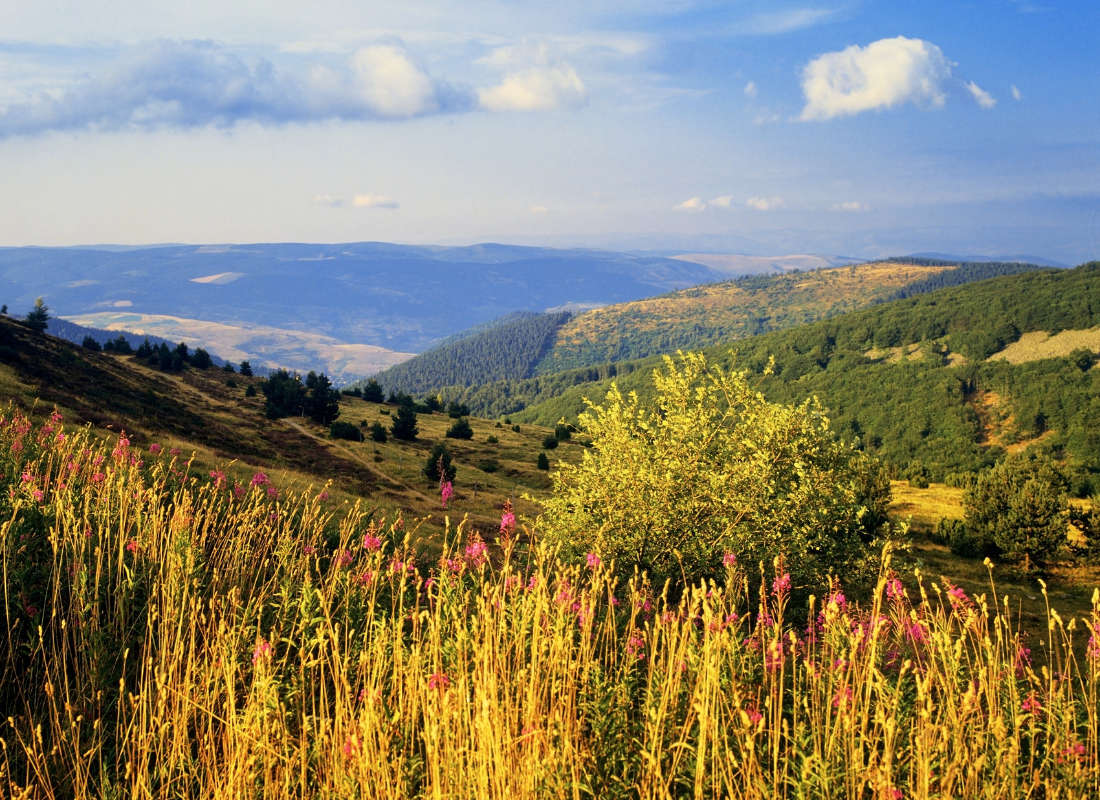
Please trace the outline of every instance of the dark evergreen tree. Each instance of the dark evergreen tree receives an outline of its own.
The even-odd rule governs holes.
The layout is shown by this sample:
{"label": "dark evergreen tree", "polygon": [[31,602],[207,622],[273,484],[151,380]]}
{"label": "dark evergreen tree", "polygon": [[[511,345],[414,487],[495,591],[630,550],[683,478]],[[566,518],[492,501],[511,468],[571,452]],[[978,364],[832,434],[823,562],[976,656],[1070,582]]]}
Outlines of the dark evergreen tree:
{"label": "dark evergreen tree", "polygon": [[380,422],[376,421],[370,426],[370,432],[372,440],[376,442],[383,443],[387,442],[387,432],[384,426]]}
{"label": "dark evergreen tree", "polygon": [[174,351],[180,356],[182,362],[188,362],[190,358],[189,347],[183,342],[179,342]]}
{"label": "dark evergreen tree", "polygon": [[445,436],[448,438],[452,438],[468,440],[472,438],[474,433],[469,421],[465,418],[461,418],[456,420],[450,428],[446,431]]}
{"label": "dark evergreen tree", "polygon": [[96,352],[100,351],[102,349],[98,341],[97,341],[91,336],[85,336],[82,342],[82,347],[89,350]]}
{"label": "dark evergreen tree", "polygon": [[253,372],[249,360],[245,360],[240,362],[239,369],[239,373],[244,377],[253,377]]}
{"label": "dark evergreen tree", "polygon": [[191,357],[191,366],[200,370],[205,370],[213,366],[213,362],[209,354],[205,349],[200,347],[195,349]]}
{"label": "dark evergreen tree", "polygon": [[267,379],[260,385],[265,398],[265,413],[268,418],[275,419],[302,414],[306,399],[306,389],[302,384],[297,374],[291,375],[286,369],[279,369],[269,375]]}
{"label": "dark evergreen tree", "polygon": [[364,401],[375,403],[383,403],[385,398],[383,390],[379,383],[374,379],[370,379],[363,388],[362,395]]}
{"label": "dark evergreen tree", "polygon": [[537,468],[540,470],[549,470],[550,466],[549,461],[547,455],[543,452],[539,452],[537,459]]}
{"label": "dark evergreen tree", "polygon": [[423,405],[432,413],[442,410],[442,403],[438,395],[434,394],[428,394],[423,401]]}
{"label": "dark evergreen tree", "polygon": [[544,438],[542,445],[544,449],[553,449],[557,447],[559,443],[558,438],[552,434]]}
{"label": "dark evergreen tree", "polygon": [[172,368],[172,360],[173,352],[168,347],[166,343],[161,343],[157,351],[157,363],[162,371],[170,371]]}
{"label": "dark evergreen tree", "polygon": [[132,347],[124,335],[120,334],[113,342],[109,340],[107,344],[111,345],[114,352],[121,354],[130,354],[134,352]]}
{"label": "dark evergreen tree", "polygon": [[236,370],[230,362],[225,362],[222,368],[224,372],[236,374]]}
{"label": "dark evergreen tree", "polygon": [[456,419],[465,416],[469,416],[471,412],[469,406],[451,401],[448,405],[447,410],[448,416]]}
{"label": "dark evergreen tree", "polygon": [[38,297],[35,302],[33,309],[28,312],[23,323],[25,326],[36,332],[44,332],[48,327],[48,323],[50,316],[48,312],[48,308],[45,304],[42,297]]}
{"label": "dark evergreen tree", "polygon": [[185,361],[178,350],[171,352],[171,363],[170,367],[172,371],[177,372],[182,371],[185,365]]}
{"label": "dark evergreen tree", "polygon": [[414,441],[419,431],[417,425],[417,416],[416,412],[411,404],[404,404],[399,406],[393,417],[391,428],[391,433],[396,440]]}
{"label": "dark evergreen tree", "polygon": [[154,353],[154,348],[149,339],[145,337],[144,341],[138,348],[135,355],[139,358],[143,358],[147,359]]}
{"label": "dark evergreen tree", "polygon": [[331,424],[330,429],[330,437],[334,439],[341,439],[359,442],[364,440],[363,434],[357,426],[351,423],[340,421],[336,421]]}
{"label": "dark evergreen tree", "polygon": [[339,404],[339,393],[333,389],[331,382],[324,373],[318,374],[311,370],[306,377],[305,387],[308,391],[303,413],[319,425],[329,425],[340,415]]}
{"label": "dark evergreen tree", "polygon": [[246,388],[245,393],[245,397],[247,398],[256,397],[257,393],[255,386],[250,383]]}
{"label": "dark evergreen tree", "polygon": [[447,481],[453,481],[457,474],[457,469],[452,462],[452,457],[445,444],[439,442],[433,446],[427,457],[422,471],[426,478],[435,483],[439,483],[444,476]]}

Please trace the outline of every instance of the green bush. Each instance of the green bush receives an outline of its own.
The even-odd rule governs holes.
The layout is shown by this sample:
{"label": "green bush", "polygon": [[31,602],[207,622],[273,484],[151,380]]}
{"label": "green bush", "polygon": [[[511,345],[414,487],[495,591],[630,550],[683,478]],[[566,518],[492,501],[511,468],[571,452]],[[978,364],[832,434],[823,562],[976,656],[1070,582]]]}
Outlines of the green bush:
{"label": "green bush", "polygon": [[544,438],[541,446],[545,449],[554,449],[558,447],[559,441],[557,437],[552,434]]}
{"label": "green bush", "polygon": [[555,428],[554,436],[560,441],[565,441],[570,439],[571,435],[570,427],[564,424],[558,424]]}
{"label": "green bush", "polygon": [[330,437],[334,439],[341,439],[362,442],[364,439],[362,432],[357,426],[351,423],[343,421],[334,421],[330,427]]}
{"label": "green bush", "polygon": [[500,440],[494,435],[490,434],[487,438],[487,443],[492,444],[497,444]]}
{"label": "green bush", "polygon": [[487,473],[494,473],[498,471],[500,467],[499,463],[494,459],[485,459],[477,462],[476,466],[481,471]]}
{"label": "green bush", "polygon": [[249,398],[254,397],[258,394],[254,385],[251,384],[246,387],[245,393],[245,397]]}
{"label": "green bush", "polygon": [[1024,453],[1007,459],[979,477],[976,486],[965,495],[964,502],[967,529],[977,542],[995,544],[1005,559],[1028,570],[1049,560],[1066,544],[1068,518],[1067,479],[1060,467],[1046,455]]}
{"label": "green bush", "polygon": [[537,469],[547,471],[550,467],[549,460],[545,452],[539,452],[537,459]]}
{"label": "green bush", "polygon": [[459,418],[453,424],[445,433],[445,437],[449,438],[469,440],[473,437],[474,433],[469,421],[465,418]]}
{"label": "green bush", "polygon": [[554,475],[554,490],[540,522],[545,538],[576,558],[590,551],[649,571],[657,584],[720,574],[724,553],[733,553],[743,564],[769,564],[780,555],[796,586],[817,585],[835,574],[854,584],[871,575],[877,564],[877,548],[872,545],[889,499],[889,484],[877,463],[832,435],[820,404],[813,399],[795,407],[770,403],[749,385],[744,372],[728,372],[709,366],[702,355],[686,354],[653,372],[656,400],[644,408],[635,394],[625,399],[613,384],[602,407],[593,405],[580,417],[579,428],[591,436],[594,446],[583,451],[581,464],[563,463]]}
{"label": "green bush", "polygon": [[96,352],[100,351],[102,348],[98,341],[89,335],[84,337],[81,347]]}
{"label": "green bush", "polygon": [[439,482],[444,475],[448,481],[454,481],[458,471],[452,462],[452,457],[444,443],[440,442],[433,446],[427,457],[422,471],[426,478],[433,482]]}
{"label": "green bush", "polygon": [[370,432],[372,440],[376,442],[383,443],[387,442],[387,432],[384,426],[380,422],[376,421],[370,425]]}
{"label": "green bush", "polygon": [[520,433],[521,431],[520,426],[517,424],[513,424],[512,427],[512,431],[516,433]]}
{"label": "green bush", "polygon": [[391,427],[391,433],[395,439],[409,441],[415,440],[419,430],[417,424],[417,417],[416,412],[411,405],[402,405],[398,407],[396,415],[393,416]]}

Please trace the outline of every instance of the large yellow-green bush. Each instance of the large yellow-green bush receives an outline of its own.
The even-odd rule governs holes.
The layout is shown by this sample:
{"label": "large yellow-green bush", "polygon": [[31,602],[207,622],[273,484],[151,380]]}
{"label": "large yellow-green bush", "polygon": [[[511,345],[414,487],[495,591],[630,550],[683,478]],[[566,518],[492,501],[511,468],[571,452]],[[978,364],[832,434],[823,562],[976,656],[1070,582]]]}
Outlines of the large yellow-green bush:
{"label": "large yellow-green bush", "polygon": [[652,406],[644,406],[635,394],[625,397],[613,386],[602,407],[591,403],[579,427],[593,439],[580,464],[561,464],[553,475],[555,491],[540,524],[546,538],[577,556],[591,551],[649,571],[656,581],[717,575],[728,552],[747,564],[766,563],[781,555],[796,583],[820,585],[829,575],[843,574],[847,582],[867,576],[875,557],[870,543],[884,519],[890,484],[875,462],[831,434],[828,419],[816,398],[795,406],[770,403],[748,383],[745,373],[709,366],[701,354],[680,354],[678,361],[666,357],[664,370],[654,371],[656,398]]}

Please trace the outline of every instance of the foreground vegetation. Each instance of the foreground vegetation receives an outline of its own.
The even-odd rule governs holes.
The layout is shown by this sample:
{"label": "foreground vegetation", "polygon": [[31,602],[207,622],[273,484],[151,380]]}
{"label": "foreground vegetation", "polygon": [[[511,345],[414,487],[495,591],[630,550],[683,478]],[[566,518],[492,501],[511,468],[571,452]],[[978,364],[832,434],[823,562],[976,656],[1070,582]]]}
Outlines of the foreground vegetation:
{"label": "foreground vegetation", "polygon": [[622,575],[597,551],[566,563],[545,547],[523,547],[510,511],[501,520],[501,546],[490,549],[458,525],[438,559],[417,551],[414,522],[331,507],[324,491],[280,492],[261,473],[241,482],[215,470],[200,472],[153,445],[141,452],[123,437],[104,447],[56,416],[39,425],[9,410],[0,426],[4,626],[0,791],[10,797],[875,797],[1089,797],[1100,788],[1100,606],[1083,619],[1065,619],[1051,608],[1046,642],[1023,643],[1010,613],[1016,601],[995,592],[973,598],[957,587],[892,572],[888,554],[874,590],[857,606],[836,581],[796,608],[783,562],[759,566],[724,557],[721,575],[673,601],[638,575]]}

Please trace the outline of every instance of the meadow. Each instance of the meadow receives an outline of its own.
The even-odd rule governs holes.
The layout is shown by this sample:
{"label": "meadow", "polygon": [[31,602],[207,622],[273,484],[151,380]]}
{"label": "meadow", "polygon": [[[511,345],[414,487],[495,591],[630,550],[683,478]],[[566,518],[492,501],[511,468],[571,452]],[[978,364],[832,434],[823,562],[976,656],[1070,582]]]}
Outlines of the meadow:
{"label": "meadow", "polygon": [[510,797],[820,797],[825,798],[1092,797],[1100,787],[1100,597],[1085,616],[1070,618],[1047,605],[1045,641],[1022,641],[1012,598],[990,583],[982,593],[895,568],[888,551],[875,589],[856,604],[841,585],[793,588],[781,565],[738,564],[731,553],[721,577],[676,598],[591,553],[578,563],[564,563],[505,509],[491,547],[456,520],[439,552],[422,552],[414,519],[334,502],[322,487],[280,488],[261,472],[248,478],[192,465],[163,445],[96,439],[58,414],[36,422],[9,407],[0,423],[4,626],[0,792],[18,798],[119,797]]}

